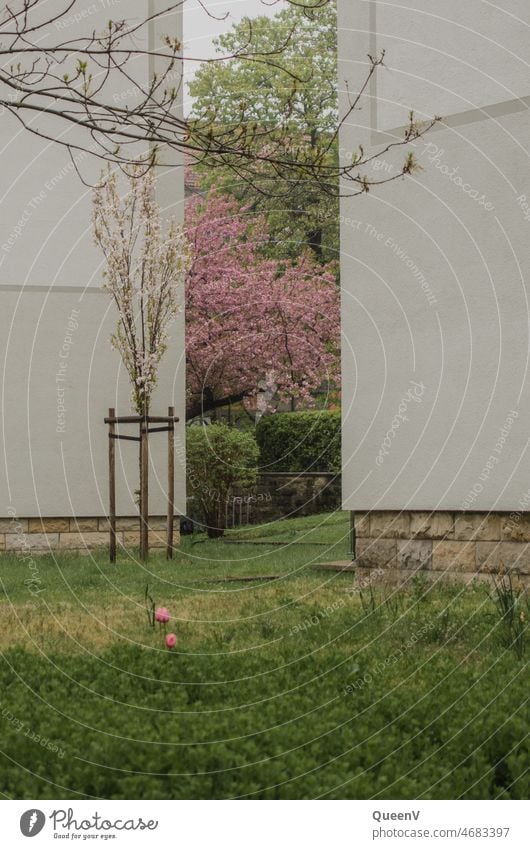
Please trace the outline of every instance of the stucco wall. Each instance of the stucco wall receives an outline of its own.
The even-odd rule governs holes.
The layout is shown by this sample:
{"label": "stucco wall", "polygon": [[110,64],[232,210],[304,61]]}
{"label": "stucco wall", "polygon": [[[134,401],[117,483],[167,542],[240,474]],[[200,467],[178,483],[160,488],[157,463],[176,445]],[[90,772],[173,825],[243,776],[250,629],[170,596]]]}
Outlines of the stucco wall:
{"label": "stucco wall", "polygon": [[[372,189],[368,195],[342,200],[343,386],[343,508],[357,510],[505,511],[527,509],[528,486],[529,352],[529,256],[530,214],[523,198],[530,198],[530,174],[527,149],[530,133],[527,35],[530,9],[526,1],[485,8],[480,1],[437,3],[382,4],[340,1],[340,96],[344,114],[350,92],[356,91],[367,70],[366,54],[386,50],[385,64],[340,136],[343,162],[360,143],[371,152],[397,139],[409,108],[416,108],[418,119],[441,115],[445,122],[413,146],[421,169],[410,177]],[[397,175],[404,153],[393,150],[366,171],[372,179]]]}
{"label": "stucco wall", "polygon": [[[0,342],[2,373],[0,393],[2,412],[2,462],[0,466],[0,517],[101,517],[107,512],[107,430],[102,421],[110,406],[122,414],[130,413],[129,387],[119,356],[110,349],[109,337],[118,320],[108,295],[99,290],[103,268],[102,256],[93,244],[91,221],[91,191],[81,183],[64,148],[38,139],[21,129],[15,118],[4,112],[0,124],[0,145],[4,180],[0,200]],[[183,312],[172,327],[171,343],[163,364],[151,412],[164,415],[172,404],[181,418],[176,434],[176,511],[185,513],[184,434],[184,317]],[[52,34],[56,40],[73,38],[104,28],[109,18],[141,19],[154,7],[143,0],[117,0],[113,4],[89,3],[74,6],[78,19],[67,16]],[[136,513],[134,491],[137,487],[137,444],[120,441],[117,445],[118,513],[126,516]],[[167,452],[164,433],[151,437],[152,463],[150,486],[150,508],[153,515],[164,514]],[[165,215],[183,216],[183,178],[181,166],[159,172],[157,194]],[[104,164],[81,153],[76,158],[85,179],[95,181]],[[107,95],[117,104],[133,102],[138,93],[127,90],[123,81]],[[178,35],[182,30],[179,12],[165,17],[164,28]],[[148,77],[147,60],[137,60],[134,73]],[[47,14],[65,5],[54,0],[45,4]],[[179,165],[178,159],[165,154],[165,162]],[[152,33],[152,43],[159,43],[157,31]]]}

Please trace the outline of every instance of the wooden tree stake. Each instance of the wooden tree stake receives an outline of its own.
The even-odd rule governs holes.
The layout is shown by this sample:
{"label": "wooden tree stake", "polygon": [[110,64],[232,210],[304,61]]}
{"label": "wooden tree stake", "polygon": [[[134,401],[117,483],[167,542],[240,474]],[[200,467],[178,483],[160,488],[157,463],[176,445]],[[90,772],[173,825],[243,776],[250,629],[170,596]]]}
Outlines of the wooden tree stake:
{"label": "wooden tree stake", "polygon": [[115,428],[114,422],[112,421],[115,417],[115,408],[109,408],[109,443],[108,448],[109,470],[109,514],[110,536],[110,562],[116,563],[116,490],[115,467],[115,440],[114,436]]}
{"label": "wooden tree stake", "polygon": [[175,409],[171,405],[168,409],[168,442],[168,496],[167,519],[167,540],[166,559],[172,559],[173,555],[174,506],[174,417]]}
{"label": "wooden tree stake", "polygon": [[148,483],[149,461],[148,438],[148,422],[147,417],[140,422],[140,556],[143,561],[147,561],[149,550],[148,532],[149,524]]}
{"label": "wooden tree stake", "polygon": [[[149,552],[149,486],[148,482],[149,466],[149,433],[168,432],[168,483],[166,556],[171,559],[173,555],[174,503],[174,436],[175,422],[180,421],[174,414],[174,407],[168,407],[168,416],[116,416],[114,408],[109,408],[109,415],[103,420],[108,426],[109,445],[108,449],[109,467],[109,516],[110,538],[110,561],[116,562],[116,487],[115,464],[115,439],[139,442],[140,499],[139,507],[140,529],[140,558],[146,562]],[[116,424],[139,424],[139,436],[115,433]],[[150,428],[150,424],[160,424],[165,426]]]}

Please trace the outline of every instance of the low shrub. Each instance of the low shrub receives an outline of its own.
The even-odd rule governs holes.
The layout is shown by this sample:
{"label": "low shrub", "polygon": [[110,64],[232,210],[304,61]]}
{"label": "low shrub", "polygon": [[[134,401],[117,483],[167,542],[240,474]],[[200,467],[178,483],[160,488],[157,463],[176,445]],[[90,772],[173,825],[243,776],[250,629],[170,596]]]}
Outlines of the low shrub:
{"label": "low shrub", "polygon": [[207,426],[192,426],[187,429],[187,472],[188,492],[193,498],[210,537],[222,536],[226,525],[226,503],[231,489],[236,486],[240,487],[252,485],[256,480],[259,451],[253,434],[243,432],[220,423]]}
{"label": "low shrub", "polygon": [[[341,636],[352,614],[346,605],[321,624],[280,640],[249,633],[254,649],[245,652],[211,639],[193,652],[154,650],[126,644],[96,655],[53,655],[48,657],[19,649],[8,650],[0,661],[2,756],[0,760],[0,792],[9,798],[30,799],[67,797],[198,799],[245,797],[261,799],[355,798],[436,799],[523,799],[528,795],[524,672],[510,651],[500,661],[491,656],[475,657],[472,667],[445,651],[434,652],[429,642],[421,640],[394,663],[390,661],[416,624],[367,646],[367,637],[382,633],[379,624],[365,618],[347,636]],[[332,624],[334,641],[326,644],[321,630]]]}
{"label": "low shrub", "polygon": [[278,471],[295,472],[312,471],[339,472],[341,468],[341,413],[333,411],[312,411],[310,412],[280,413],[263,417],[257,426],[256,437],[260,451],[260,466],[262,471]]}

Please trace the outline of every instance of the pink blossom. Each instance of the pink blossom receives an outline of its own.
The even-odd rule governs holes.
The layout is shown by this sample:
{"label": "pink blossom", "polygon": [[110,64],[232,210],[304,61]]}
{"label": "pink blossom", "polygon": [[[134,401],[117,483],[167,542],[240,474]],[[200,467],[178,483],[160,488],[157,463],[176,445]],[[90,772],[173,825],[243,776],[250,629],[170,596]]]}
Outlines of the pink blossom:
{"label": "pink blossom", "polygon": [[192,262],[186,281],[187,369],[189,400],[192,409],[204,399],[240,395],[262,412],[273,409],[279,400],[294,400],[301,406],[311,406],[314,390],[339,381],[340,293],[333,265],[320,265],[309,251],[294,260],[280,261],[263,257],[262,248],[269,242],[264,216],[251,214],[235,200],[214,191],[206,198],[192,199],[187,208],[188,238],[191,246]]}
{"label": "pink blossom", "polygon": [[177,642],[177,638],[175,634],[171,633],[166,636],[165,641],[166,646],[169,650],[170,649],[174,648]]}
{"label": "pink blossom", "polygon": [[166,623],[169,621],[170,617],[168,610],[164,607],[161,607],[156,610],[155,617],[156,621],[162,623]]}

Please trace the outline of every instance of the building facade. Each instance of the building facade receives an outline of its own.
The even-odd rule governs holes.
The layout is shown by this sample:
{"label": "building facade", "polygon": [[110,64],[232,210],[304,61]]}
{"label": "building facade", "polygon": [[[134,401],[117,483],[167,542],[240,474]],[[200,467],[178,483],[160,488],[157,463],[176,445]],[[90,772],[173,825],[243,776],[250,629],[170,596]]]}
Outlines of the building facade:
{"label": "building facade", "polygon": [[417,0],[404,4],[339,1],[339,83],[343,116],[368,73],[369,59],[385,51],[384,65],[374,75],[357,109],[346,121],[340,140],[342,162],[349,162],[361,143],[366,154],[389,148],[364,169],[370,181],[396,178],[404,161],[405,149],[393,145],[402,138],[411,108],[420,122],[440,115],[440,123],[410,146],[419,167],[412,175],[372,188],[367,195],[342,198],[341,220],[343,348],[343,507],[357,515],[357,563],[411,572],[419,569],[473,574],[511,568],[526,575],[530,570],[530,499],[528,422],[530,413],[529,352],[530,215],[528,35],[530,7],[522,0],[486,6],[478,0],[468,2]]}
{"label": "building facade", "polygon": [[[103,420],[111,406],[121,415],[132,412],[129,384],[118,354],[110,348],[109,338],[118,320],[109,296],[101,289],[103,260],[93,241],[91,221],[91,189],[78,178],[76,166],[88,183],[95,183],[105,164],[82,151],[74,152],[75,166],[64,146],[41,139],[22,129],[16,118],[5,111],[0,124],[0,143],[3,177],[0,204],[0,344],[2,352],[2,461],[0,469],[0,548],[10,550],[85,549],[107,544],[106,517],[108,510],[107,430]],[[171,344],[163,363],[151,413],[165,415],[172,404],[181,418],[176,431],[176,512],[185,514],[184,389],[184,313],[173,326]],[[154,7],[143,0],[116,0],[111,4],[97,1],[49,25],[51,41],[80,37],[105,28],[109,18],[145,19]],[[138,470],[137,446],[133,442],[117,442],[117,474],[118,540],[126,546],[137,543],[136,497]],[[161,434],[151,439],[150,514],[161,517],[166,513],[167,446]],[[157,196],[165,215],[183,216],[183,170],[175,158],[172,167],[159,172]],[[137,97],[135,90],[127,91],[123,78],[107,96],[119,105]],[[164,30],[180,37],[181,16],[177,11],[164,19]],[[153,71],[152,62],[139,58],[133,73],[147,82]],[[150,25],[148,37],[136,47],[153,49],[161,39],[156,27]],[[153,544],[159,543],[161,520],[153,519]],[[54,10],[65,8],[54,1],[45,5],[50,18]],[[45,119],[38,114],[33,121],[46,128]],[[63,138],[71,131],[65,125]]]}

